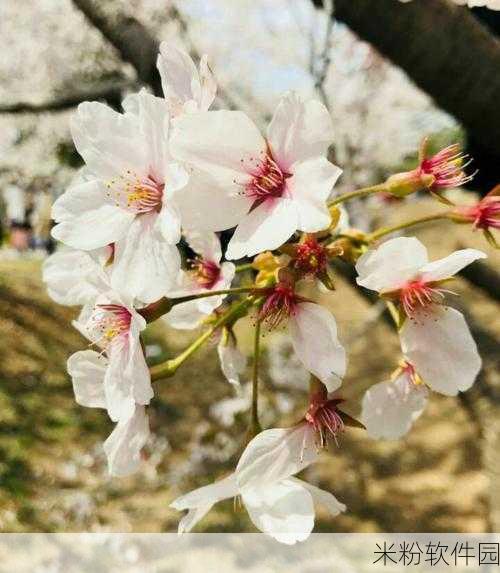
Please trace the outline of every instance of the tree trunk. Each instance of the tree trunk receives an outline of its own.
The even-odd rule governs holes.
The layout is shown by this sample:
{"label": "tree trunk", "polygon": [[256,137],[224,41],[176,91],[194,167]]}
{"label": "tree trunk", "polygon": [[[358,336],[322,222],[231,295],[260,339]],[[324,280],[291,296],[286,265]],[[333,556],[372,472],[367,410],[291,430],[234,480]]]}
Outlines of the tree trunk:
{"label": "tree trunk", "polygon": [[[500,115],[497,110],[500,99],[500,41],[493,35],[465,8],[458,6],[447,0],[417,0],[407,3],[402,3],[395,0],[335,0],[335,17],[346,24],[363,39],[371,43],[383,54],[403,69],[416,84],[434,98],[438,106],[455,116],[475,140],[481,142],[495,157],[500,158]],[[323,0],[311,0],[316,7],[323,7]]]}

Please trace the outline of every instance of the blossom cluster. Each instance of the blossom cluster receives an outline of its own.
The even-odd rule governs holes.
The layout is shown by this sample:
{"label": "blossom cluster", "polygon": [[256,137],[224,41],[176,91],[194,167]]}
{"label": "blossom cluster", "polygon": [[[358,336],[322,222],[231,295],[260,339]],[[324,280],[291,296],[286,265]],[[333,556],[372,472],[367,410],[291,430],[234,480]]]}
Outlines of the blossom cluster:
{"label": "blossom cluster", "polygon": [[[321,103],[290,93],[282,97],[264,135],[244,112],[212,109],[218,88],[205,56],[197,68],[186,52],[162,43],[158,60],[164,97],[156,97],[144,90],[125,99],[121,113],[99,103],[82,103],[70,124],[75,145],[86,164],[73,183],[53,206],[53,236],[64,245],[44,264],[44,277],[50,296],[59,304],[83,306],[74,326],[90,341],[90,348],[71,355],[67,363],[77,402],[86,407],[105,409],[116,427],[104,443],[110,474],[123,477],[137,471],[150,432],[147,409],[154,396],[152,381],[172,376],[206,341],[216,339],[222,374],[236,388],[246,371],[247,359],[238,347],[234,324],[250,314],[255,332],[252,411],[243,454],[232,474],[174,500],[171,507],[186,511],[178,531],[190,531],[219,500],[239,496],[256,528],[287,544],[306,539],[314,527],[315,503],[324,506],[334,517],[347,508],[331,494],[295,477],[299,472],[318,460],[322,449],[349,427],[364,429],[374,438],[399,438],[405,434],[424,409],[430,390],[452,396],[471,387],[482,364],[463,314],[447,305],[448,283],[463,267],[487,255],[475,249],[462,249],[430,263],[425,246],[415,238],[402,236],[381,242],[394,229],[387,228],[368,234],[351,228],[342,204],[347,200],[379,193],[401,196],[419,192],[429,193],[448,208],[435,217],[481,229],[494,245],[492,230],[500,226],[498,189],[474,206],[451,205],[444,192],[469,181],[466,158],[455,144],[430,156],[424,143],[416,169],[394,175],[382,184],[338,196],[333,188],[342,171],[327,158],[334,136],[329,112]],[[359,421],[347,414],[340,394],[348,363],[332,312],[302,293],[304,283],[335,296],[332,272],[337,259],[356,267],[358,286],[377,293],[391,309],[401,344],[401,361],[392,379],[371,386],[364,397]],[[311,375],[308,403],[300,420],[292,427],[261,430],[258,413],[259,354],[261,329],[287,328],[297,357]],[[176,329],[202,328],[202,333],[182,353],[150,369],[145,359],[143,334],[148,324],[160,318]],[[405,229],[420,220],[398,226]]]}

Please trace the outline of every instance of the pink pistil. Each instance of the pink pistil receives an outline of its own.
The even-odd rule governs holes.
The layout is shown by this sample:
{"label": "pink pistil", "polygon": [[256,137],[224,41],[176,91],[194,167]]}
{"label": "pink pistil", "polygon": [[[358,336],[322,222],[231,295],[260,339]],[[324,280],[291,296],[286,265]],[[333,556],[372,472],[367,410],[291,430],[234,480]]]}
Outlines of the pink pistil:
{"label": "pink pistil", "polygon": [[344,430],[345,426],[337,408],[338,403],[342,400],[335,399],[329,400],[318,400],[312,400],[305,416],[305,420],[315,432],[318,438],[317,442],[319,447],[325,447],[330,437],[337,443],[337,435]]}
{"label": "pink pistil", "polygon": [[439,304],[443,302],[445,292],[450,292],[435,286],[433,283],[428,283],[420,279],[416,279],[408,282],[398,292],[401,305],[405,313],[409,318],[413,317],[419,308],[423,308],[433,304]]}
{"label": "pink pistil", "polygon": [[259,319],[267,322],[270,328],[276,328],[282,321],[290,316],[295,314],[297,305],[303,299],[296,294],[293,286],[285,282],[280,282],[269,290],[265,301],[259,313]]}
{"label": "pink pistil", "polygon": [[252,179],[244,185],[245,195],[254,200],[260,202],[270,199],[282,197],[284,195],[286,187],[286,181],[291,175],[281,169],[277,162],[273,158],[269,149],[264,157],[258,161],[256,166],[251,170]]}
{"label": "pink pistil", "polygon": [[219,280],[221,275],[221,268],[216,262],[203,259],[198,259],[194,261],[193,270],[195,280],[198,285],[205,289],[212,289]]}
{"label": "pink pistil", "polygon": [[438,190],[457,187],[463,185],[472,180],[473,175],[468,176],[464,171],[465,167],[470,164],[470,161],[465,161],[468,157],[461,153],[460,146],[456,143],[443,149],[433,156],[422,160],[420,164],[419,169],[421,175],[432,175],[434,180],[431,187]]}
{"label": "pink pistil", "polygon": [[114,200],[116,205],[138,214],[153,212],[158,212],[161,210],[164,190],[164,183],[159,182],[155,177],[149,175],[145,178],[140,177],[128,170],[125,176],[121,176],[107,183],[108,192],[107,193],[110,198]]}
{"label": "pink pistil", "polygon": [[130,329],[131,319],[131,314],[128,309],[120,305],[114,304],[101,304],[96,307],[93,318],[95,331],[95,342],[100,344],[105,347],[118,336],[127,335]]}
{"label": "pink pistil", "polygon": [[475,229],[487,230],[491,228],[500,229],[500,196],[486,196],[474,206],[463,206],[455,208],[455,213],[472,223]]}

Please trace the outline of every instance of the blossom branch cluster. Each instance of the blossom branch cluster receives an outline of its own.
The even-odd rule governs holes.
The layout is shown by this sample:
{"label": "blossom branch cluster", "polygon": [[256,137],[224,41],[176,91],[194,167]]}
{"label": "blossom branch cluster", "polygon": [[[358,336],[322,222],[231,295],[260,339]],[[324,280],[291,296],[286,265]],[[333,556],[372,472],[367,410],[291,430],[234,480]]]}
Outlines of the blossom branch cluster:
{"label": "blossom branch cluster", "polygon": [[[333,188],[342,171],[326,158],[334,136],[330,114],[320,102],[289,93],[281,99],[264,136],[244,112],[211,109],[217,86],[205,56],[198,69],[186,53],[163,43],[157,60],[165,97],[155,97],[144,90],[125,99],[121,114],[100,103],[81,103],[71,123],[72,136],[86,166],[53,206],[53,236],[65,245],[44,263],[44,277],[51,297],[60,304],[83,306],[74,326],[90,341],[90,348],[71,355],[67,363],[78,404],[105,409],[116,427],[104,443],[110,474],[118,476],[133,474],[141,465],[141,452],[150,435],[147,408],[154,396],[152,381],[170,377],[209,340],[216,339],[222,373],[231,385],[238,388],[248,360],[238,347],[234,325],[248,315],[254,322],[253,398],[243,453],[232,475],[177,499],[171,505],[186,512],[178,531],[190,531],[218,500],[240,496],[256,528],[287,544],[307,538],[314,525],[314,505],[320,503],[336,516],[347,508],[331,494],[294,476],[319,458],[321,449],[348,427],[363,428],[375,438],[398,438],[405,434],[424,409],[430,390],[452,396],[471,387],[482,363],[462,313],[446,305],[448,283],[463,266],[486,256],[480,250],[464,249],[430,263],[425,246],[413,237],[399,237],[380,243],[383,236],[428,220],[445,219],[481,229],[492,244],[496,244],[492,231],[500,226],[499,188],[473,206],[451,205],[444,190],[469,182],[466,158],[455,144],[430,157],[424,141],[416,169],[391,176],[382,184],[338,196]],[[373,385],[364,397],[359,421],[346,414],[340,394],[348,363],[332,312],[301,293],[305,281],[337,298],[331,262],[338,257],[356,266],[359,286],[377,292],[392,310],[401,344],[401,361],[392,379]],[[258,401],[261,331],[279,327],[288,329],[296,355],[311,375],[309,402],[299,423],[289,428],[260,430]],[[351,199],[381,193],[403,196],[429,191],[447,210],[367,234],[351,228],[342,204]],[[149,323],[161,319],[175,329],[203,328],[200,335],[180,354],[150,368],[146,362],[142,337]],[[235,229],[224,252],[217,232]]]}

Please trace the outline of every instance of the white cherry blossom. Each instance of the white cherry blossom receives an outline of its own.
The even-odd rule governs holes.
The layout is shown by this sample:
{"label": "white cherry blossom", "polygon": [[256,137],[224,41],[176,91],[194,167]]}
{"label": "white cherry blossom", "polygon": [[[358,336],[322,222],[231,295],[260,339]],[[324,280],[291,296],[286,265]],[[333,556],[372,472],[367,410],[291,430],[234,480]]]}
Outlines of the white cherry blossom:
{"label": "white cherry blossom", "polygon": [[293,544],[308,538],[314,526],[315,504],[321,505],[327,509],[332,517],[337,516],[347,508],[330,493],[293,477],[279,481],[242,489],[238,487],[235,473],[224,479],[207,486],[202,487],[176,499],[170,504],[175,510],[189,510],[179,523],[178,533],[189,532],[210,510],[218,501],[239,496],[253,523],[260,531],[285,544]]}
{"label": "white cherry blossom", "polygon": [[326,152],[333,139],[331,118],[323,105],[315,100],[303,101],[297,94],[289,93],[280,101],[264,138],[253,123],[244,113],[237,111],[215,111],[184,115],[177,119],[172,136],[172,150],[177,158],[190,164],[200,172],[190,183],[182,197],[184,210],[197,210],[199,225],[214,231],[237,227],[225,255],[230,259],[237,259],[277,248],[287,241],[295,231],[314,232],[324,229],[330,224],[330,215],[327,206],[327,200],[341,170],[326,159]]}
{"label": "white cherry blossom", "polygon": [[[119,420],[113,431],[103,445],[104,451],[107,457],[109,473],[115,476],[124,476],[133,473],[138,469],[140,461],[140,453],[149,436],[149,425],[144,406],[134,405],[126,415]],[[85,407],[110,409],[109,399],[113,397],[105,391],[105,381],[110,361],[104,356],[92,350],[76,352],[68,360],[68,371],[72,379],[76,402]]]}
{"label": "white cherry blossom", "polygon": [[[235,271],[235,264],[228,262],[221,263],[222,253],[219,239],[215,233],[207,232],[185,231],[185,237],[190,247],[197,255],[195,259],[190,262],[190,270],[179,272],[177,283],[167,294],[169,298],[173,299],[201,293],[210,290],[224,290],[229,288],[234,277]],[[222,304],[225,294],[216,296],[197,299],[177,304],[173,307],[165,317],[166,322],[173,327],[179,329],[189,329],[196,328],[202,319],[211,313]]]}
{"label": "white cherry blossom", "polygon": [[428,390],[416,373],[411,364],[406,363],[399,371],[397,376],[392,380],[385,381],[374,385],[363,396],[361,420],[365,426],[368,433],[372,438],[397,439],[405,435],[424,410],[428,400]]}
{"label": "white cherry blossom", "polygon": [[71,125],[75,145],[86,164],[85,174],[54,203],[52,215],[57,224],[52,231],[53,237],[76,249],[92,250],[114,244],[114,261],[111,277],[112,287],[146,302],[152,302],[164,295],[174,280],[180,267],[180,256],[175,245],[180,239],[180,216],[175,201],[175,193],[187,183],[187,174],[179,165],[171,160],[168,146],[169,116],[165,101],[143,91],[124,100],[124,113],[117,113],[103,104],[86,102],[80,105]]}
{"label": "white cherry blossom", "polygon": [[133,307],[129,301],[115,293],[111,292],[99,296],[93,305],[84,307],[75,326],[107,355],[108,360],[104,380],[104,391],[106,399],[106,407],[111,420],[116,421],[130,418],[135,408],[135,404],[144,405],[148,404],[153,395],[150,376],[141,345],[140,332],[146,328],[146,321]]}
{"label": "white cherry blossom", "polygon": [[296,295],[294,287],[284,280],[269,290],[259,315],[260,319],[266,322],[273,328],[286,321],[291,337],[294,350],[297,356],[308,371],[318,377],[331,393],[341,386],[347,364],[345,350],[338,338],[336,321],[332,314],[325,308]]}
{"label": "white cherry blossom", "polygon": [[208,64],[206,54],[201,57],[198,71],[189,54],[171,44],[163,41],[160,46],[160,53],[157,61],[157,65],[161,78],[163,92],[167,101],[170,111],[173,116],[200,111],[207,111],[215,98],[217,86]]}
{"label": "white cherry blossom", "polygon": [[406,318],[400,330],[401,345],[404,356],[414,367],[425,383],[434,390],[447,395],[454,395],[469,388],[473,383],[481,367],[481,360],[463,315],[458,311],[444,305],[445,294],[451,292],[444,288],[443,283],[473,261],[487,257],[483,252],[473,249],[459,250],[440,260],[429,262],[426,247],[415,238],[400,237],[387,241],[377,248],[364,254],[357,262],[358,284],[366,288],[377,291],[383,296],[398,303]]}
{"label": "white cherry blossom", "polygon": [[259,484],[266,484],[280,481],[298,473],[317,460],[321,449],[325,447],[330,439],[337,442],[338,435],[344,431],[346,419],[351,425],[354,420],[339,410],[338,406],[343,400],[328,398],[326,391],[321,391],[312,397],[307,411],[303,419],[297,424],[290,428],[275,428],[261,432],[249,442],[238,463],[236,470],[237,481],[240,488],[253,487]]}

